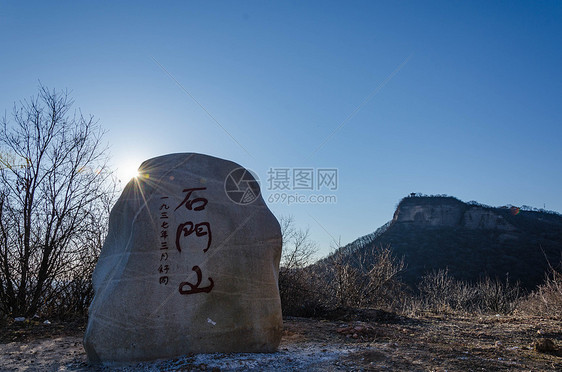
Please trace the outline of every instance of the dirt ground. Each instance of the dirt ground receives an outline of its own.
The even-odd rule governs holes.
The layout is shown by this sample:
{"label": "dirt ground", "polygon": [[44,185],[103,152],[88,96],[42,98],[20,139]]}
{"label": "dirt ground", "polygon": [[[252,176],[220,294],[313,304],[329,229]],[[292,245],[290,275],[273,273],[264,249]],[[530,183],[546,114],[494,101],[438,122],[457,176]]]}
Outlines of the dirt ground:
{"label": "dirt ground", "polygon": [[412,319],[375,311],[333,315],[330,320],[299,318],[287,318],[284,322],[283,338],[278,352],[270,354],[211,354],[189,355],[177,359],[123,366],[93,366],[88,364],[82,345],[84,322],[43,324],[39,321],[28,321],[21,323],[7,322],[0,329],[0,371],[203,371],[243,371],[247,370],[266,371],[369,371],[373,370],[410,371],[562,371],[562,321],[537,318],[510,316],[443,316],[429,315]]}

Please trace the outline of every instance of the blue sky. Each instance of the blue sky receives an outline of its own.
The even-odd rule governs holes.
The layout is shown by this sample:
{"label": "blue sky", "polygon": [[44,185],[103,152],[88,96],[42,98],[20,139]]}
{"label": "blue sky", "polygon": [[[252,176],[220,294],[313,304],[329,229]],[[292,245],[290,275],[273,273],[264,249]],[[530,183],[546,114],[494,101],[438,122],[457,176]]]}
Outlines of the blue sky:
{"label": "blue sky", "polygon": [[114,165],[121,173],[146,159],[171,152],[199,152],[233,160],[259,174],[265,199],[279,190],[268,190],[268,169],[331,168],[338,169],[338,190],[284,190],[288,195],[336,195],[337,203],[269,204],[276,215],[293,215],[299,226],[310,227],[312,238],[318,242],[321,256],[327,254],[334,238],[345,244],[391,220],[397,202],[409,193],[446,194],[495,206],[508,204],[528,205],[562,212],[562,145],[562,2],[353,1],[325,2],[300,1],[152,2],[29,2],[21,3],[0,1],[0,108],[9,112],[15,101],[36,94],[39,79],[47,87],[71,90],[77,107],[97,118],[106,130]]}

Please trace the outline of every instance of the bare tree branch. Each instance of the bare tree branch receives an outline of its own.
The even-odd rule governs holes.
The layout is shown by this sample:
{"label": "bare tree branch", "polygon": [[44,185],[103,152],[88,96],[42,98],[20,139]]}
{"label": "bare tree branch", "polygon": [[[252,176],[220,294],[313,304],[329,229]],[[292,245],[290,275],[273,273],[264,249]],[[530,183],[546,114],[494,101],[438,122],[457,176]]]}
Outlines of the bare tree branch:
{"label": "bare tree branch", "polygon": [[103,210],[102,219],[108,215],[101,205],[113,197],[115,189],[108,166],[107,149],[102,143],[103,132],[93,117],[84,117],[80,111],[69,114],[73,103],[67,91],[56,91],[40,85],[38,94],[30,99],[21,101],[15,105],[10,120],[5,116],[0,124],[0,155],[2,159],[0,171],[0,300],[3,311],[15,315],[33,315],[55,287],[59,287],[78,266],[78,260],[84,258],[85,246],[91,244],[82,238],[92,229],[103,234],[105,221],[95,220],[95,216]]}

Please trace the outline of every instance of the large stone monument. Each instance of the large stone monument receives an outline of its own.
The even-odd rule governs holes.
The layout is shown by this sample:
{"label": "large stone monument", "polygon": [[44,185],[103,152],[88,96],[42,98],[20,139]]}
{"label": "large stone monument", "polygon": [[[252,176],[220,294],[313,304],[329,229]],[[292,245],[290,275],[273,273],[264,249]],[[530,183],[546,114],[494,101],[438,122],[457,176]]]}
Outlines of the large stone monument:
{"label": "large stone monument", "polygon": [[131,362],[174,357],[190,353],[223,352],[275,352],[281,338],[282,318],[277,280],[282,241],[279,224],[260,196],[258,183],[249,171],[232,162],[201,154],[183,153],[162,156],[145,161],[139,169],[139,176],[129,182],[111,213],[108,233],[93,276],[94,295],[83,345],[91,362]]}

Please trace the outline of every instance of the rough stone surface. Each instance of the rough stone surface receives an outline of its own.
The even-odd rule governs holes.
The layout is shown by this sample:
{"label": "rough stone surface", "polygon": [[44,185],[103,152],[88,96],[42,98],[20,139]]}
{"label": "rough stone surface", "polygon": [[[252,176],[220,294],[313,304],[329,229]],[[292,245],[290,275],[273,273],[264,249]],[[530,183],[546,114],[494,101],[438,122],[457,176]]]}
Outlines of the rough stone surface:
{"label": "rough stone surface", "polygon": [[465,212],[463,220],[464,222],[464,227],[471,229],[493,229],[509,231],[514,231],[515,229],[512,225],[507,222],[502,216],[495,213],[491,210],[487,210],[483,208],[477,207],[472,207]]}
{"label": "rough stone surface", "polygon": [[[282,320],[277,280],[282,241],[279,223],[259,196],[252,177],[243,169],[235,163],[205,155],[184,153],[167,155],[148,160],[141,165],[139,177],[129,182],[111,213],[109,231],[93,276],[95,296],[90,308],[88,324],[83,344],[91,362],[127,362],[160,359],[201,352],[271,352],[276,350],[281,338]],[[241,192],[231,191],[240,186]]]}
{"label": "rough stone surface", "polygon": [[419,226],[442,227],[463,227],[469,229],[494,229],[508,231],[513,231],[516,229],[510,224],[504,218],[491,208],[486,209],[478,206],[470,206],[450,197],[433,198],[415,197],[405,199],[396,210],[393,220],[394,222],[409,223]]}

